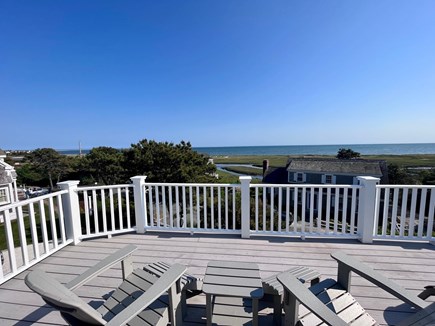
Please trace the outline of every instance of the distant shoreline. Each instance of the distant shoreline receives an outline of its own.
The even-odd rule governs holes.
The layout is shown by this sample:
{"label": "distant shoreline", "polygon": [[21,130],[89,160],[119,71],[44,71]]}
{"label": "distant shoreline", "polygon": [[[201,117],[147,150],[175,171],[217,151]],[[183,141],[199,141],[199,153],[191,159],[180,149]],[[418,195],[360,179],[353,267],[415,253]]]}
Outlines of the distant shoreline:
{"label": "distant shoreline", "polygon": [[[417,143],[413,144],[355,144],[321,145],[302,145],[258,146],[242,146],[220,147],[193,147],[194,150],[212,157],[221,156],[243,156],[247,155],[252,156],[279,155],[283,155],[287,156],[292,155],[335,155],[340,148],[349,148],[364,155],[406,155],[429,154],[435,154],[435,143]],[[70,155],[78,155],[80,150],[58,150],[59,154]],[[88,154],[90,149],[82,149],[82,154]]]}

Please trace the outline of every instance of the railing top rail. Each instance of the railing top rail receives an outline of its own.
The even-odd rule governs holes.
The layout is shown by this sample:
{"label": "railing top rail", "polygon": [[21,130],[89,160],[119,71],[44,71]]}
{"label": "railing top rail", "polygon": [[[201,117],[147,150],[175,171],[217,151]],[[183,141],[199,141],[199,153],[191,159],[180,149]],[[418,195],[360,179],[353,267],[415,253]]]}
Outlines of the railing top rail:
{"label": "railing top rail", "polygon": [[363,187],[359,185],[348,185],[326,184],[250,184],[250,187],[255,188],[271,187],[278,188],[342,188],[340,189],[347,188],[354,188],[359,189]]}
{"label": "railing top rail", "polygon": [[130,187],[134,187],[133,184],[120,184],[116,185],[110,185],[98,186],[94,186],[78,187],[76,190],[77,192],[82,191],[94,190],[109,189],[121,188]]}
{"label": "railing top rail", "polygon": [[153,183],[147,182],[146,181],[145,186],[188,186],[217,187],[239,187],[242,185],[238,184],[218,183]]}
{"label": "railing top rail", "polygon": [[27,205],[33,203],[38,202],[42,200],[52,198],[64,194],[68,192],[67,190],[61,190],[44,195],[27,199],[3,206],[0,206],[0,212],[18,207]]}
{"label": "railing top rail", "polygon": [[377,185],[376,188],[415,188],[420,189],[418,188],[429,189],[435,189],[435,185]]}

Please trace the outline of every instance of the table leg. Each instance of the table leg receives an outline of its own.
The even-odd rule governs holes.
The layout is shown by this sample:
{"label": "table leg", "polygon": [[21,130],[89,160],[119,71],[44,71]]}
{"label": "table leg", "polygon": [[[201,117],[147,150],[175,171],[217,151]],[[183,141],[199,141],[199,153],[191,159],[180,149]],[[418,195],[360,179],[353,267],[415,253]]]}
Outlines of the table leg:
{"label": "table leg", "polygon": [[207,326],[211,326],[212,324],[212,298],[211,294],[206,294],[206,320]]}
{"label": "table leg", "polygon": [[252,299],[252,305],[253,317],[253,321],[252,325],[254,326],[258,326],[258,318],[259,300],[257,299]]}

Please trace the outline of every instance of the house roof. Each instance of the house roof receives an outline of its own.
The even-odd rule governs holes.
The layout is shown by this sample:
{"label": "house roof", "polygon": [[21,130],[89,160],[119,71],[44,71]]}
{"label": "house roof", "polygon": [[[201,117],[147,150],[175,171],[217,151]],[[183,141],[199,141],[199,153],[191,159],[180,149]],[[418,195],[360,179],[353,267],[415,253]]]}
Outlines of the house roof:
{"label": "house roof", "polygon": [[277,184],[283,184],[287,183],[287,177],[288,179],[287,171],[285,167],[280,167],[276,168],[268,167],[264,174],[262,182],[264,183]]}
{"label": "house roof", "polygon": [[287,171],[292,172],[305,172],[331,174],[344,174],[367,175],[376,177],[380,177],[384,174],[381,165],[385,165],[385,161],[381,161],[357,159],[346,160],[338,159],[318,159],[305,158],[301,159],[290,159],[287,166]]}
{"label": "house roof", "polygon": [[0,157],[6,157],[6,152],[1,149],[0,150]]}

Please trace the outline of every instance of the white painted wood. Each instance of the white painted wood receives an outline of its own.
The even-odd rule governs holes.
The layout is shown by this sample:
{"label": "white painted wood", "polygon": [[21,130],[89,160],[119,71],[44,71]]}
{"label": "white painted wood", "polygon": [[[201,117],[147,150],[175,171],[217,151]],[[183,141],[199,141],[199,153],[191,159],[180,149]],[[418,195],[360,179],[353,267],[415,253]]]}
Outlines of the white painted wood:
{"label": "white painted wood", "polygon": [[[250,238],[250,183],[253,177],[245,176],[239,177],[241,185],[241,226],[242,238]],[[236,189],[234,186],[233,191],[233,202],[235,206],[235,195]],[[233,221],[233,230],[235,230],[235,221]],[[233,205],[233,212],[235,215],[235,208]]]}
{"label": "white painted wood", "polygon": [[290,220],[290,211],[291,207],[290,206],[290,188],[287,188],[286,191],[286,225],[286,232],[289,232]]}
{"label": "white painted wood", "polygon": [[213,231],[215,227],[214,212],[214,187],[210,187],[210,193],[211,211],[211,228]]}
{"label": "white painted wood", "polygon": [[427,227],[427,232],[426,239],[431,239],[433,240],[434,238],[432,234],[433,227],[434,223],[435,215],[435,190],[433,187],[431,190],[430,201],[430,203],[429,207],[430,207],[429,211]]}
{"label": "white painted wood", "polygon": [[225,190],[225,229],[227,230],[229,229],[228,220],[228,212],[229,214],[228,209],[228,188],[226,185]]}
{"label": "white painted wood", "polygon": [[326,233],[330,233],[330,221],[331,203],[331,188],[329,187],[327,188],[326,205]]}
{"label": "white painted wood", "polygon": [[89,207],[89,202],[88,193],[86,189],[83,193],[84,202],[85,218],[85,223],[86,235],[88,235],[91,233],[90,230],[90,226]]}
{"label": "white painted wood", "polygon": [[49,200],[49,210],[50,222],[52,234],[52,240],[55,248],[57,248],[58,244],[58,238],[56,225],[55,218],[54,206],[52,197],[50,197]]}
{"label": "white painted wood", "polygon": [[57,195],[56,197],[57,205],[57,209],[60,229],[61,235],[61,239],[62,243],[65,243],[66,241],[65,220],[64,211],[62,202],[61,195]]}
{"label": "white painted wood", "polygon": [[419,209],[418,228],[417,234],[418,238],[423,238],[423,229],[425,217],[425,212],[427,193],[427,189],[421,189],[421,197]]}
{"label": "white painted wood", "polygon": [[44,246],[44,253],[48,253],[49,251],[49,246],[47,229],[46,220],[45,208],[43,200],[42,199],[37,203],[39,203],[40,217],[40,221],[41,225],[42,235]]}
{"label": "white painted wood", "polygon": [[267,207],[266,204],[267,200],[266,195],[267,192],[266,187],[263,187],[263,203],[262,201],[263,207],[263,231],[266,231],[266,211]]}
{"label": "white painted wood", "polygon": [[293,197],[294,203],[294,217],[293,228],[293,232],[297,232],[298,216],[298,193],[299,191],[298,187],[295,187],[294,190],[294,199]]}
{"label": "white painted wood", "polygon": [[167,212],[166,195],[166,187],[162,186],[162,201],[163,219],[163,226],[166,227],[168,226],[167,221]]}
{"label": "white painted wood", "polygon": [[20,240],[21,253],[23,258],[23,263],[25,267],[29,262],[29,259],[27,247],[27,242],[25,228],[22,206],[20,206],[16,208],[16,209],[18,217],[17,221],[18,221],[19,238]]}
{"label": "white painted wood", "polygon": [[351,235],[356,234],[355,225],[356,208],[356,204],[357,192],[359,197],[359,189],[357,188],[352,188],[352,192],[351,215],[351,229],[350,227],[351,232],[349,233],[353,234]]}
{"label": "white painted wood", "polygon": [[282,188],[278,188],[278,232],[281,232],[282,222]]}
{"label": "white painted wood", "polygon": [[126,207],[127,225],[127,228],[130,229],[131,227],[131,222],[130,205],[130,200],[129,187],[125,187],[124,189],[125,193]]}
{"label": "white painted wood", "polygon": [[[194,222],[193,201],[193,190],[192,186],[189,186],[189,197],[190,203],[189,201],[190,207],[190,228],[194,228]],[[218,199],[219,205],[219,229],[221,228],[220,225],[221,212],[220,209],[220,190],[219,192],[219,201]]]}
{"label": "white painted wood", "polygon": [[359,198],[358,233],[360,236],[360,241],[364,243],[370,243],[373,241],[374,223],[375,208],[376,192],[376,186],[380,179],[372,177],[357,177],[362,187],[360,190]]}
{"label": "white painted wood", "polygon": [[391,228],[390,235],[392,236],[396,236],[396,225],[398,206],[399,188],[394,188],[393,201],[393,207],[391,219]]}
{"label": "white painted wood", "polygon": [[[232,208],[233,214],[232,221],[232,229],[235,230],[236,228],[236,188],[234,187],[232,187]],[[250,193],[247,190],[248,194]]]}
{"label": "white painted wood", "polygon": [[97,196],[96,191],[94,188],[92,191],[93,210],[93,218],[95,233],[99,233],[100,232],[99,225],[98,213]]}
{"label": "white painted wood", "polygon": [[310,197],[309,195],[310,205],[309,222],[309,232],[312,233],[313,233],[314,221],[314,193],[315,195],[314,187],[311,187],[310,190]]}
{"label": "white painted wood", "polygon": [[341,219],[342,226],[342,230],[341,232],[345,234],[348,233],[347,230],[347,217],[348,199],[349,199],[348,194],[348,188],[344,188],[343,191],[343,196],[342,215],[342,221]]}
{"label": "white painted wood", "polygon": [[200,221],[200,191],[199,186],[196,186],[196,200],[197,220],[197,227],[200,228],[202,227]]}
{"label": "white painted wood", "polygon": [[173,201],[172,190],[172,186],[168,186],[169,200],[169,221],[170,227],[174,227],[173,210]]}
{"label": "white painted wood", "polygon": [[[183,207],[183,218],[185,225],[182,226],[185,227],[187,226],[187,214],[186,197],[186,188],[184,185],[182,188]],[[180,223],[180,219],[178,219],[177,222],[177,226],[180,227],[181,227]]]}
{"label": "white painted wood", "polygon": [[401,207],[400,226],[400,230],[399,234],[402,238],[404,236],[404,232],[406,223],[407,211],[408,192],[408,188],[403,188],[402,192]]}
{"label": "white painted wood", "polygon": [[409,225],[407,235],[411,237],[414,237],[413,230],[414,232],[414,224],[416,215],[416,211],[417,193],[418,188],[413,188],[412,190],[411,201],[410,216],[409,221]]}
{"label": "white painted wood", "polygon": [[204,185],[203,190],[203,214],[204,228],[206,229],[208,228],[208,224],[207,207],[207,189]]}
{"label": "white painted wood", "polygon": [[12,273],[16,273],[17,271],[17,263],[15,251],[14,241],[11,223],[9,210],[5,210],[4,213],[4,222],[6,233],[6,239],[10,266]]}
{"label": "white painted wood", "polygon": [[[389,221],[388,217],[390,202],[390,190],[391,189],[388,188],[384,189],[384,198],[383,196],[384,206],[382,222],[382,228],[381,235],[383,236],[387,235],[387,231],[388,221]],[[382,189],[378,189],[380,193]]]}
{"label": "white painted wood", "polygon": [[[29,203],[28,206],[29,214],[30,226],[32,241],[33,250],[35,258],[39,260],[40,255],[39,250],[38,236],[37,232],[35,214],[34,207],[34,203]],[[1,271],[3,269],[1,268],[0,268]],[[65,241],[62,242],[65,243]]]}
{"label": "white painted wood", "polygon": [[318,208],[317,225],[317,232],[320,233],[322,232],[321,222],[322,220],[322,215],[323,197],[323,188],[319,188],[318,199]]}
{"label": "white painted wood", "polygon": [[105,190],[103,189],[100,190],[101,199],[102,213],[103,227],[103,231],[104,233],[108,232],[107,225],[107,216],[106,207],[105,194]]}
{"label": "white painted wood", "polygon": [[270,222],[270,231],[274,232],[274,187],[270,187]]}
{"label": "white painted wood", "polygon": [[302,197],[301,202],[302,200],[301,217],[301,232],[302,234],[306,232],[305,226],[306,222],[305,220],[306,218],[306,188],[303,188],[302,191]]}
{"label": "white painted wood", "polygon": [[335,196],[334,201],[334,224],[333,226],[334,234],[337,234],[338,230],[338,226],[339,218],[338,220],[339,208],[339,199],[340,197],[339,188],[334,188],[334,192]]}

